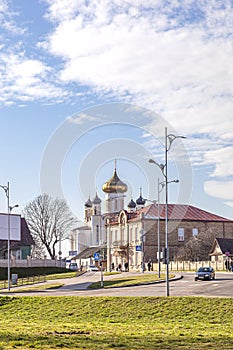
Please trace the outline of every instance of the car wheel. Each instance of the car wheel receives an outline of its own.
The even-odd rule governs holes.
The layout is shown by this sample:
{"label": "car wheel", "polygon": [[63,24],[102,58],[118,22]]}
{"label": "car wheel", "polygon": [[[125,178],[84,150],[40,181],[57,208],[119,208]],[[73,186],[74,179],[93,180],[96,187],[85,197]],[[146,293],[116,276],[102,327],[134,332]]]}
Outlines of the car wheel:
{"label": "car wheel", "polygon": [[195,281],[199,280],[197,279],[199,278],[195,278]]}

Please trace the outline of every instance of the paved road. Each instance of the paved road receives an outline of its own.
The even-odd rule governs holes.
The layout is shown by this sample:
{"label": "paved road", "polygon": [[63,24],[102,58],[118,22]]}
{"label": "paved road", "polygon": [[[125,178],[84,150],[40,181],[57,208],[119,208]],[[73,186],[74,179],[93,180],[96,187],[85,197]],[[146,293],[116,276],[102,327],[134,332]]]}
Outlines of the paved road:
{"label": "paved road", "polygon": [[[165,296],[166,292],[166,287],[164,282],[141,286],[105,289],[92,290],[86,289],[90,283],[100,280],[100,272],[88,272],[81,276],[69,279],[57,280],[66,284],[62,287],[54,290],[37,291],[24,293],[17,293],[16,289],[12,289],[10,295],[16,295],[20,296],[24,295],[63,296]],[[170,281],[169,286],[170,296],[197,296],[220,297],[233,297],[233,273],[221,272],[216,272],[216,279],[213,281],[194,281],[194,273],[188,273],[183,273],[183,278],[175,281]],[[0,292],[0,295],[8,295],[9,293]],[[50,281],[49,283],[54,283],[54,281]]]}

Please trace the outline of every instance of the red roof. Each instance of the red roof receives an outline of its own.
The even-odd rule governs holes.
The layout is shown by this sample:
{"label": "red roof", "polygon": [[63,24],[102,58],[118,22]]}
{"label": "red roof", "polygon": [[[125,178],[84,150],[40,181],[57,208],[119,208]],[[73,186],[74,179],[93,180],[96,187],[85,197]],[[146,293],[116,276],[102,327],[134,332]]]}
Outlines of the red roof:
{"label": "red roof", "polygon": [[[192,221],[215,222],[228,222],[233,223],[233,220],[228,219],[224,217],[211,213],[191,205],[173,204],[168,204],[168,220],[187,221]],[[161,219],[165,220],[165,208],[166,208],[165,204],[160,204],[158,212],[158,204],[152,204],[142,208],[136,211],[128,212],[124,210],[127,216],[128,222],[132,222],[137,221],[141,219],[141,214],[144,213],[144,219],[156,219],[160,216]],[[111,225],[118,225],[118,218],[119,212],[116,213],[104,214],[110,218]]]}
{"label": "red roof", "polygon": [[[203,221],[226,222],[232,222],[232,220],[228,219],[206,211],[190,205],[172,204],[168,204],[168,219],[173,220],[199,221]],[[136,218],[132,218],[131,220],[138,220],[140,216],[140,213],[144,213],[145,218],[150,219],[159,217],[165,220],[165,204],[160,204],[158,213],[158,204],[152,204],[145,207],[138,211]],[[160,215],[159,214],[160,211]]]}

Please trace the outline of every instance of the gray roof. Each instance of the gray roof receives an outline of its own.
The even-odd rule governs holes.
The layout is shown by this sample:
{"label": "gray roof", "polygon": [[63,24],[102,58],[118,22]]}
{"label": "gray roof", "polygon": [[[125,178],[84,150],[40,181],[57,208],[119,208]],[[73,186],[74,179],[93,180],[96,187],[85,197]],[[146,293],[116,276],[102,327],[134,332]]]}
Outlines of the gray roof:
{"label": "gray roof", "polygon": [[96,192],[96,195],[94,199],[93,200],[93,204],[100,204],[101,202],[101,200],[98,196]]}
{"label": "gray roof", "polygon": [[230,255],[233,255],[233,239],[227,238],[216,238],[216,242],[224,255],[227,252],[229,252]]}
{"label": "gray roof", "polygon": [[100,252],[101,249],[105,247],[106,246],[92,246],[94,247],[89,247],[85,249],[81,252],[75,256],[71,258],[73,259],[71,260],[82,259],[89,258],[93,256],[95,252],[96,253]]}

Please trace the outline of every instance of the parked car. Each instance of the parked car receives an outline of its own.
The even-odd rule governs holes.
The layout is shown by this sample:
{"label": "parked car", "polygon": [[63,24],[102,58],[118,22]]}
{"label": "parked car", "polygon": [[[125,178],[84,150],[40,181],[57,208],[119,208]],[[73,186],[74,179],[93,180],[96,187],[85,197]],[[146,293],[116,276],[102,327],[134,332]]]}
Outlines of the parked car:
{"label": "parked car", "polygon": [[78,266],[76,262],[71,262],[69,266],[69,269],[75,271],[79,270],[78,269]]}
{"label": "parked car", "polygon": [[98,267],[94,265],[89,265],[87,269],[87,271],[99,271]]}
{"label": "parked car", "polygon": [[200,280],[212,280],[210,279],[214,280],[215,278],[215,272],[213,268],[211,267],[200,267],[196,273],[195,271],[195,281]]}

